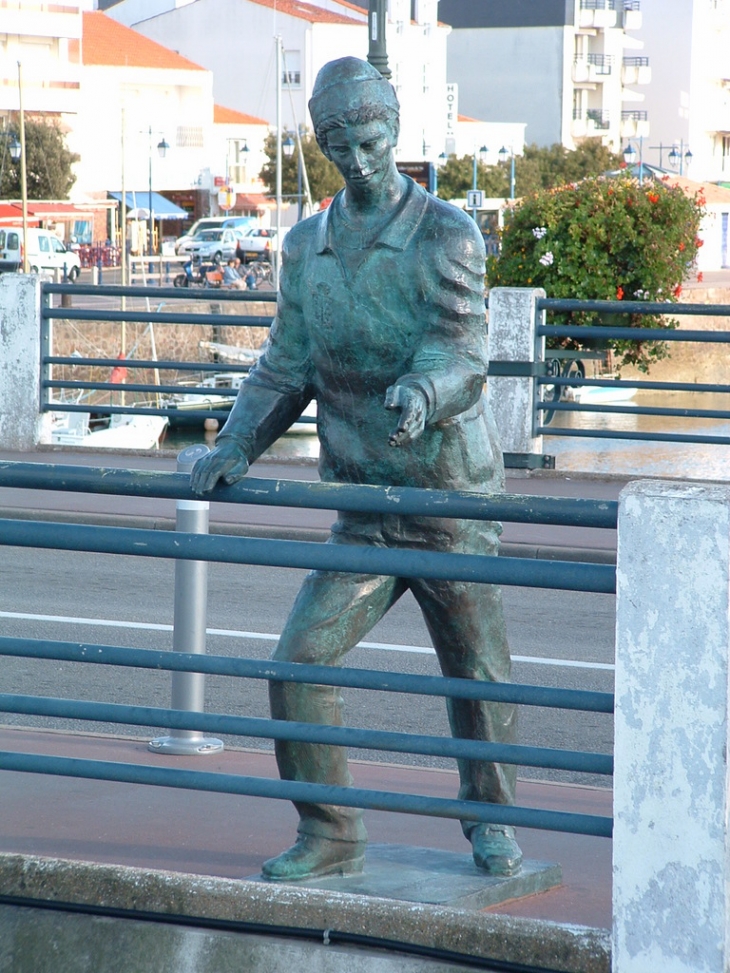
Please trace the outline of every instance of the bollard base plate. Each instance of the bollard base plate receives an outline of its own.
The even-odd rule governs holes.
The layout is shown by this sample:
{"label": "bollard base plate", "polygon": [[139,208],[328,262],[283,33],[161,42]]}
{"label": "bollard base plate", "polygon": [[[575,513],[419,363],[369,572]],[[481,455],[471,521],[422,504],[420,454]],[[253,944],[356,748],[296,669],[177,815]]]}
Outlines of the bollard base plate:
{"label": "bollard base plate", "polygon": [[224,743],[220,739],[209,737],[198,737],[190,739],[168,736],[156,738],[149,742],[148,749],[153,752],[177,755],[201,755],[216,754],[224,751]]}

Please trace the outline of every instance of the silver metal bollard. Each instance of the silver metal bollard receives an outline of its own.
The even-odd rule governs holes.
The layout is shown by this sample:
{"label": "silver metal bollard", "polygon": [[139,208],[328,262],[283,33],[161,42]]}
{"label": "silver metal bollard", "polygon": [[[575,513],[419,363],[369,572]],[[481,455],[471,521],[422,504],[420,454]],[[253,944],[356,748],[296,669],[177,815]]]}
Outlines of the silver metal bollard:
{"label": "silver metal bollard", "polygon": [[[204,654],[206,649],[206,628],[208,564],[204,561],[177,560],[175,568],[173,651]],[[178,729],[167,736],[153,739],[148,746],[151,751],[179,755],[211,754],[221,752],[225,746],[220,739],[205,736],[198,731]],[[204,673],[172,672],[171,709],[204,712]],[[176,530],[192,533],[208,533],[209,502],[178,500],[176,507]],[[210,451],[205,444],[186,447],[177,457],[177,472],[190,473],[195,462]]]}

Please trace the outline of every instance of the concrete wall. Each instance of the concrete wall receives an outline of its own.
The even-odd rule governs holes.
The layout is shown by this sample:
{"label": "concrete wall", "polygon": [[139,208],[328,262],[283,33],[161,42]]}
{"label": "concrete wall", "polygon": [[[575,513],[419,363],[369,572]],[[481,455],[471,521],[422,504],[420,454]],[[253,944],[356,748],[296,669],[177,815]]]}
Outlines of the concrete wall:
{"label": "concrete wall", "polygon": [[563,27],[537,27],[533,28],[517,28],[454,30],[448,40],[447,80],[459,83],[459,109],[465,114],[490,122],[527,122],[525,142],[546,145],[561,141],[562,129]]}

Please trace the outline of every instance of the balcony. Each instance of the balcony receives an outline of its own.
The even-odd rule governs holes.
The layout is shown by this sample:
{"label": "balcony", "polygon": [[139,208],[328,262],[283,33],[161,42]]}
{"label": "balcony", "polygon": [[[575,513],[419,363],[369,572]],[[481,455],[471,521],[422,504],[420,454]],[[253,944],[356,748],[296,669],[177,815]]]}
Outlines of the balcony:
{"label": "balcony", "polygon": [[610,127],[610,114],[607,110],[599,109],[586,109],[587,128],[588,134],[598,131],[602,132],[607,131]]}
{"label": "balcony", "polygon": [[589,54],[587,55],[577,55],[574,59],[572,77],[574,83],[594,83],[602,81],[613,72],[614,56],[599,54]]}
{"label": "balcony", "polygon": [[571,134],[573,138],[580,138],[597,134],[601,134],[610,129],[610,112],[600,109],[574,109],[571,128]]}
{"label": "balcony", "polygon": [[627,110],[621,112],[621,124],[620,133],[622,138],[646,138],[649,134],[648,112],[644,110]]}
{"label": "balcony", "polygon": [[617,8],[617,0],[580,0],[577,26],[583,28],[593,28],[602,29],[616,26],[618,17]]}
{"label": "balcony", "polygon": [[648,57],[632,57],[623,57],[621,81],[623,85],[644,85],[651,83],[651,70]]}
{"label": "balcony", "polygon": [[623,17],[622,26],[625,31],[632,30],[640,30],[642,27],[643,19],[640,0],[624,0],[623,7]]}

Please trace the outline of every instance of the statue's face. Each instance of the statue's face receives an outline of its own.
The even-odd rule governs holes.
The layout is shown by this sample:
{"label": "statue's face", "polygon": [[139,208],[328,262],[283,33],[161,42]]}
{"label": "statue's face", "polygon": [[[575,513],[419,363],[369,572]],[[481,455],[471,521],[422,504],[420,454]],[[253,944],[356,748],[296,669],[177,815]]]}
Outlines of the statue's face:
{"label": "statue's face", "polygon": [[390,122],[383,120],[374,120],[366,123],[350,125],[331,130],[327,135],[327,155],[342,175],[349,188],[355,192],[377,192],[378,187],[383,183],[392,163],[392,152],[397,140],[397,132]]}

